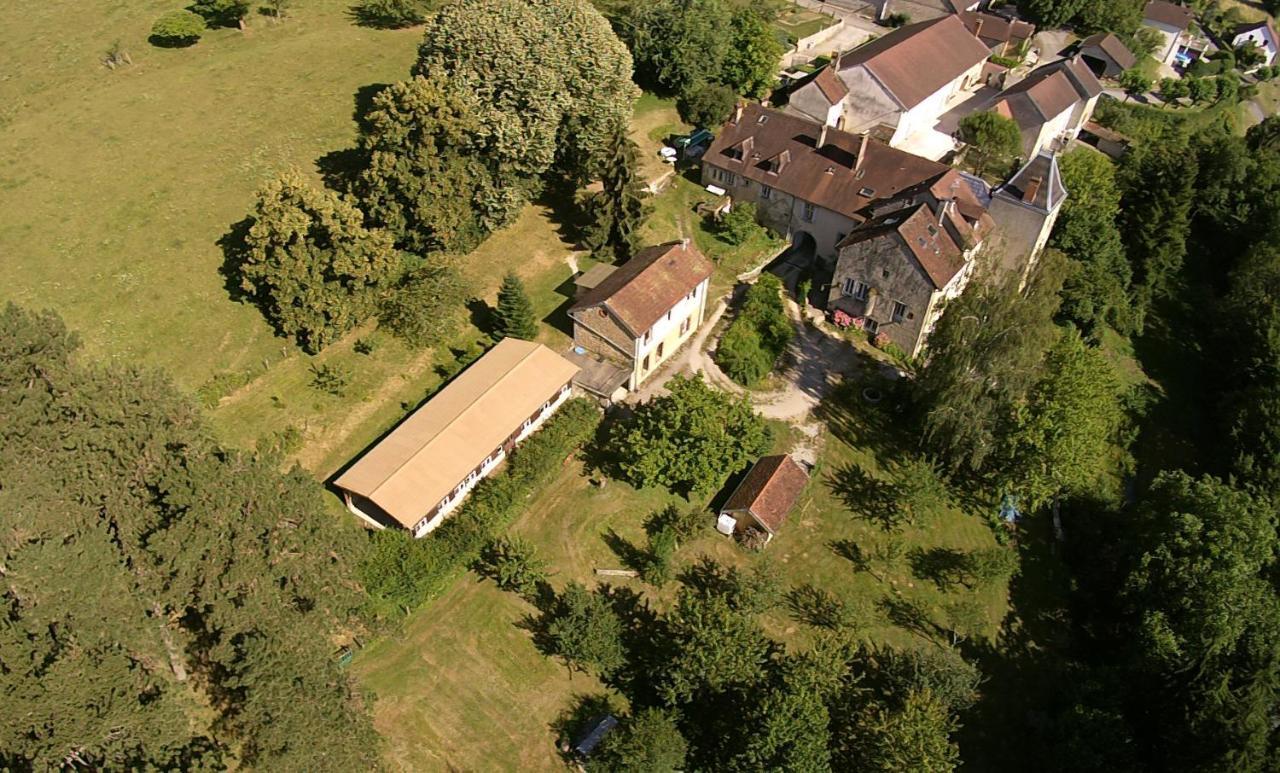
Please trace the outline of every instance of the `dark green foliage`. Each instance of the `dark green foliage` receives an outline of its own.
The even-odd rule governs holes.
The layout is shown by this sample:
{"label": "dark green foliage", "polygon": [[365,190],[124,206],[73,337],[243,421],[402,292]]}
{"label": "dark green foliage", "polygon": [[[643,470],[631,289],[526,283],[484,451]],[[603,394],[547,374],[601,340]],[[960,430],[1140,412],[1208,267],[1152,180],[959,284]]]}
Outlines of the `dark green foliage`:
{"label": "dark green foliage", "polygon": [[682,509],[673,504],[662,510],[652,514],[646,522],[646,531],[652,535],[665,530],[670,531],[677,541],[688,541],[693,539],[713,522],[711,516],[706,510],[696,507]]}
{"label": "dark green foliage", "polygon": [[587,589],[577,582],[571,582],[557,598],[553,608],[548,612],[545,627],[554,652],[566,661],[570,667],[585,672],[591,669],[602,675],[609,675],[623,665],[622,623],[605,596]]}
{"label": "dark green foliage", "polygon": [[980,174],[991,173],[1001,177],[1008,170],[1021,151],[1022,140],[1017,124],[1011,119],[991,111],[971,113],[960,121],[959,128],[963,141],[970,145],[974,168]]}
{"label": "dark green foliage", "polygon": [[742,307],[717,345],[716,361],[732,379],[749,386],[755,384],[770,372],[794,335],[794,327],[785,310],[782,282],[775,275],[764,273],[746,292]]}
{"label": "dark green foliage", "polygon": [[451,265],[443,264],[424,266],[403,276],[388,296],[382,301],[379,311],[379,323],[396,335],[415,347],[440,347],[456,335],[465,319],[466,309],[464,303],[470,289],[459,271]]}
{"label": "dark green foliage", "polygon": [[517,593],[526,598],[533,598],[539,587],[547,579],[547,562],[536,555],[536,550],[532,544],[520,538],[503,536],[490,541],[482,551],[475,567],[477,572],[493,580],[501,589]]}
{"label": "dark green foliage", "polygon": [[158,45],[175,47],[192,45],[197,42],[205,31],[207,26],[203,18],[197,14],[187,11],[180,10],[169,12],[158,18],[154,23],[151,30],[151,41]]}
{"label": "dark green foliage", "polygon": [[721,69],[721,79],[738,93],[751,98],[762,98],[767,96],[777,84],[777,67],[784,50],[766,19],[752,7],[743,7],[734,11],[731,21],[731,39]]}
{"label": "dark green foliage", "polygon": [[256,301],[279,332],[295,338],[300,346],[313,354],[374,313],[378,290],[392,280],[400,269],[400,260],[387,233],[364,228],[363,215],[350,198],[315,188],[296,170],[282,174],[259,191],[241,262],[234,269],[243,290]]}
{"label": "dark green foliage", "polygon": [[1126,93],[1126,97],[1132,97],[1141,96],[1149,92],[1153,86],[1153,81],[1148,75],[1136,69],[1131,69],[1122,73],[1119,78],[1119,83]]}
{"label": "dark green foliage", "polygon": [[1197,171],[1196,158],[1185,138],[1170,134],[1160,141],[1141,144],[1125,157],[1118,176],[1124,203],[1121,220],[1122,230],[1138,290],[1136,304],[1139,314],[1145,313],[1152,299],[1165,295],[1181,268],[1185,257]]}
{"label": "dark green foliage", "polygon": [[902,521],[913,526],[926,526],[935,519],[939,511],[949,505],[950,495],[947,483],[937,464],[930,458],[912,455],[902,462],[895,473],[894,495],[896,510],[900,513]]}
{"label": "dark green foliage", "polygon": [[673,571],[672,562],[677,546],[677,537],[673,528],[663,527],[649,534],[648,547],[641,573],[645,581],[657,587],[661,587],[671,580]]}
{"label": "dark green foliage", "polygon": [[376,767],[376,742],[369,719],[354,708],[346,678],[331,657],[333,638],[359,624],[352,614],[361,603],[350,571],[365,545],[357,528],[337,528],[325,513],[322,488],[300,471],[281,475],[278,458],[243,455],[214,447],[196,409],[156,375],[126,368],[84,366],[72,357],[77,342],[52,314],[31,315],[10,305],[0,315],[0,561],[3,568],[5,625],[0,636],[0,703],[21,709],[0,715],[0,742],[6,764],[17,769],[74,766],[101,769],[211,769],[225,767],[232,749],[242,765],[268,769],[349,770]]}
{"label": "dark green foliage", "polygon": [[353,13],[360,24],[374,28],[397,29],[422,24],[429,16],[435,3],[428,0],[363,0],[353,8]]}
{"label": "dark green foliage", "polygon": [[969,551],[947,548],[934,548],[927,551],[917,551],[910,556],[913,572],[921,578],[930,580],[945,591],[956,585],[961,585],[971,590],[984,588],[1007,580],[1017,567],[1017,555],[1007,548],[996,547]]}
{"label": "dark green foliage", "polygon": [[497,305],[494,313],[495,321],[495,337],[499,339],[509,337],[531,340],[536,338],[538,331],[537,321],[534,315],[532,304],[525,292],[523,284],[515,273],[507,273],[498,292]]}
{"label": "dark green foliage", "polygon": [[1059,160],[1063,183],[1070,194],[1063,205],[1050,242],[1074,261],[1064,283],[1061,315],[1079,326],[1085,333],[1096,333],[1101,325],[1108,324],[1125,333],[1133,328],[1128,294],[1132,277],[1118,225],[1120,214],[1120,192],[1116,182],[1114,166],[1108,158],[1089,149],[1081,148],[1066,154]]}
{"label": "dark green foliage", "polygon": [[1052,320],[1058,310],[1063,268],[1060,256],[1048,251],[1040,259],[1025,289],[1018,290],[1018,276],[979,271],[959,297],[950,302],[930,337],[929,359],[915,386],[924,439],[948,471],[985,471],[998,457],[1020,408],[1031,389],[1039,381],[1044,355],[1060,335]]}
{"label": "dark green foliage", "polygon": [[1073,21],[1078,34],[1084,36],[1097,32],[1115,32],[1123,38],[1131,38],[1137,30],[1142,18],[1142,13],[1145,3],[1141,0],[1018,0],[1018,10],[1042,29],[1060,28]]}
{"label": "dark green foliage", "polygon": [[648,193],[637,174],[636,145],[629,137],[627,125],[621,123],[610,136],[610,152],[604,160],[601,178],[602,190],[591,197],[586,208],[587,224],[584,230],[584,244],[598,256],[617,261],[624,261],[631,258],[638,246],[639,232],[650,212],[647,203]]}
{"label": "dark green foliage", "polygon": [[587,765],[588,772],[605,771],[612,773],[671,773],[684,770],[687,745],[671,713],[657,708],[647,708],[626,719],[606,737]]}
{"label": "dark green foliage", "polygon": [[667,621],[670,642],[665,651],[668,661],[659,689],[665,700],[671,703],[688,702],[708,693],[721,692],[732,687],[748,687],[761,681],[764,666],[776,646],[750,615],[733,607],[724,596],[692,593],[684,589]]}
{"label": "dark green foliage", "polygon": [[608,446],[617,458],[618,472],[636,486],[660,485],[681,492],[709,493],[719,487],[730,473],[741,469],[769,448],[771,441],[767,426],[745,398],[736,398],[708,386],[701,378],[677,375],[667,383],[668,392],[636,407],[631,417],[612,426]]}
{"label": "dark green foliage", "polygon": [[375,535],[371,554],[360,564],[360,577],[378,612],[389,615],[412,610],[441,591],[465,567],[475,561],[486,544],[517,515],[527,496],[559,472],[566,457],[594,434],[601,418],[599,409],[587,399],[574,399],[567,401],[553,417],[514,451],[503,471],[480,482],[461,506],[427,538],[416,540],[401,530],[386,530]]}
{"label": "dark green foliage", "polygon": [[739,246],[753,239],[763,236],[766,232],[764,227],[757,222],[757,208],[755,204],[750,202],[735,203],[731,209],[721,217],[717,235],[731,245]]}
{"label": "dark green foliage", "polygon": [[678,108],[683,119],[694,126],[707,127],[718,127],[727,121],[735,106],[737,96],[731,87],[717,83],[704,83],[691,87],[681,94],[678,103]]}
{"label": "dark green foliage", "polygon": [[250,6],[249,0],[194,0],[189,9],[205,18],[209,23],[221,26],[241,26],[244,16],[248,13]]}

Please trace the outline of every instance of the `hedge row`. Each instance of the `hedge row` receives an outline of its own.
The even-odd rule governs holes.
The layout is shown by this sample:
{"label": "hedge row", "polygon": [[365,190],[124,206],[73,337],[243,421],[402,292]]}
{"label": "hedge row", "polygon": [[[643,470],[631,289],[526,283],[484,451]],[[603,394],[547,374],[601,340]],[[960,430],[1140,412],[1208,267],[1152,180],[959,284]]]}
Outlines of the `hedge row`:
{"label": "hedge row", "polygon": [[591,400],[575,398],[566,402],[555,416],[513,452],[502,471],[480,482],[461,506],[436,530],[422,539],[413,539],[405,530],[384,530],[374,535],[371,551],[361,566],[361,578],[371,597],[371,612],[379,618],[410,612],[445,589],[452,580],[478,557],[482,547],[517,516],[524,502],[558,473],[566,457],[594,435],[602,416]]}

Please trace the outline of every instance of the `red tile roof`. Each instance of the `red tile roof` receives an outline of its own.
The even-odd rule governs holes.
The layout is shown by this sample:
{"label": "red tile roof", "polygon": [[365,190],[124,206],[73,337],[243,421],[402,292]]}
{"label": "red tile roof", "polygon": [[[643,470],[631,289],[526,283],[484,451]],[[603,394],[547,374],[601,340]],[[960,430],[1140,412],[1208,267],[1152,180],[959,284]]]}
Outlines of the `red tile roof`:
{"label": "red tile roof", "polygon": [[965,266],[964,244],[958,242],[957,237],[964,238],[956,227],[957,216],[945,207],[941,218],[928,204],[922,203],[914,208],[901,210],[881,216],[864,224],[845,238],[839,246],[843,247],[886,238],[898,240],[900,245],[908,251],[936,289],[943,289]]}
{"label": "red tile roof", "polygon": [[1098,33],[1081,42],[1081,49],[1096,47],[1109,57],[1120,67],[1125,70],[1132,68],[1137,62],[1136,57],[1114,33]]}
{"label": "red tile roof", "polygon": [[864,66],[904,109],[913,108],[990,56],[990,49],[968,31],[958,16],[950,15],[902,27],[841,56],[839,62],[840,71]]}
{"label": "red tile roof", "polygon": [[583,295],[569,310],[574,311],[603,305],[637,337],[647,331],[669,310],[712,274],[714,266],[691,242],[677,241],[644,249]]}
{"label": "red tile roof", "polygon": [[830,104],[837,104],[848,95],[849,89],[842,79],[829,66],[821,69],[816,75],[813,81]]}
{"label": "red tile roof", "polygon": [[788,455],[762,457],[752,468],[721,509],[721,512],[749,511],[770,534],[777,534],[808,481],[808,474]]}
{"label": "red tile roof", "polygon": [[1030,39],[1035,34],[1035,26],[1029,22],[1007,18],[994,14],[978,11],[965,11],[958,14],[961,20],[969,31],[991,47],[995,44],[1014,42],[1019,44]]}
{"label": "red tile roof", "polygon": [[1039,68],[1031,73],[1028,77],[1008,88],[997,97],[993,109],[1014,120],[1023,129],[1042,125],[1082,101],[1086,101],[1102,93],[1102,85],[1080,58],[1062,60]]}

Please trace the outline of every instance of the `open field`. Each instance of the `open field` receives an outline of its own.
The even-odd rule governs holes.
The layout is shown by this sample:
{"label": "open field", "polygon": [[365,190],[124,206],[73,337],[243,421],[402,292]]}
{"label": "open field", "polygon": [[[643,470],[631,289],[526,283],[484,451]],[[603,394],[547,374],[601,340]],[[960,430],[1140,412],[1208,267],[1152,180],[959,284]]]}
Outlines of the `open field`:
{"label": "open field", "polygon": [[[387,637],[358,655],[352,666],[363,686],[377,697],[373,702],[376,725],[387,739],[394,763],[404,769],[548,769],[555,766],[553,722],[581,696],[610,693],[605,687],[579,674],[570,679],[564,666],[540,653],[521,621],[534,610],[527,603],[469,575],[444,595],[410,617],[404,631]],[[676,558],[677,571],[705,554],[731,564],[747,565],[765,561],[776,567],[784,590],[810,584],[829,590],[868,613],[861,635],[878,642],[914,647],[924,643],[923,634],[894,625],[875,609],[881,599],[905,597],[919,600],[934,610],[963,593],[945,593],[911,574],[907,560],[861,572],[837,551],[836,544],[849,539],[870,552],[888,537],[844,507],[840,472],[855,467],[881,479],[903,452],[895,443],[890,412],[843,398],[830,405],[824,448],[815,476],[780,536],[760,555],[750,554],[713,532],[709,513],[704,535],[680,549]],[[510,530],[534,543],[552,568],[555,587],[576,579],[592,586],[595,568],[626,568],[628,554],[644,545],[643,521],[650,513],[670,503],[689,504],[659,489],[636,490],[616,480],[597,488],[574,462],[532,502]],[[928,527],[909,528],[898,538],[907,548],[940,546],[971,549],[992,546],[995,540],[984,520],[956,504]],[[783,604],[762,619],[769,633],[793,647],[804,647],[814,629],[794,618]],[[974,591],[993,633],[1008,606],[1004,587]],[[643,590],[655,605],[667,604],[677,587],[674,583],[656,591],[637,580],[608,578]],[[788,432],[781,432],[781,450],[785,450]]]}

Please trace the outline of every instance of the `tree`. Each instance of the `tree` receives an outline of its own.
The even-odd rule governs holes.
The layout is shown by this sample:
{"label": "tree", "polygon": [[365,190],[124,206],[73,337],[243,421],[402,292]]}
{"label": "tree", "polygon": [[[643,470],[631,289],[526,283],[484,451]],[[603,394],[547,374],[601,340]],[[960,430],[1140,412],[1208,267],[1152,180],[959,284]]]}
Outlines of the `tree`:
{"label": "tree", "polygon": [[657,2],[629,4],[618,26],[635,60],[637,81],[649,88],[669,94],[684,96],[690,94],[701,84],[720,82],[723,66],[731,44],[732,15],[723,0],[658,0]]}
{"label": "tree", "polygon": [[604,771],[620,773],[673,773],[684,769],[688,744],[683,737],[671,713],[657,708],[646,708],[639,711],[606,736],[586,768],[590,771]]}
{"label": "tree", "polygon": [[674,608],[666,620],[669,639],[660,650],[666,654],[664,673],[658,676],[659,694],[670,704],[685,703],[732,688],[751,687],[762,679],[765,665],[775,646],[747,613],[733,608],[724,596],[696,594],[682,588]]}
{"label": "tree", "polygon": [[622,642],[622,624],[607,599],[576,582],[570,582],[559,595],[552,609],[547,613],[546,630],[555,652],[572,668],[585,672],[594,667],[600,675],[608,676],[622,666],[625,660]]}
{"label": "tree", "polygon": [[730,21],[730,42],[721,69],[722,81],[739,94],[756,99],[767,96],[777,84],[777,69],[784,50],[768,21],[753,8],[745,7],[734,11]]}
{"label": "tree", "polygon": [[601,179],[602,190],[590,199],[587,209],[588,224],[585,230],[584,243],[597,255],[614,260],[629,260],[638,247],[639,233],[648,215],[647,192],[638,175],[636,165],[636,144],[629,138],[627,125],[621,124],[615,128],[611,141],[611,153],[605,161]]}
{"label": "tree", "polygon": [[605,20],[587,0],[478,0],[462,4],[447,4],[427,21],[413,74],[446,78],[449,90],[475,95],[475,116],[482,128],[477,154],[504,184],[495,190],[512,193],[510,215],[518,212],[541,177],[552,170],[582,184],[595,176],[615,128],[629,121],[638,92],[632,81],[632,58]]}
{"label": "tree", "polygon": [[844,758],[846,765],[853,765],[863,770],[886,772],[909,770],[930,773],[949,773],[959,766],[959,750],[949,737],[959,726],[943,703],[926,689],[909,691],[898,710],[881,703],[870,703],[857,716],[857,722],[861,726],[863,738],[858,755]]}
{"label": "tree", "polygon": [[765,235],[766,231],[757,221],[757,206],[750,202],[742,202],[733,204],[731,209],[722,216],[718,235],[725,241],[734,246],[740,246],[751,240]]}
{"label": "tree", "polygon": [[1120,215],[1120,192],[1116,182],[1114,165],[1104,155],[1082,148],[1063,155],[1059,163],[1064,187],[1072,193],[1063,204],[1051,237],[1051,245],[1063,251],[1073,262],[1063,287],[1061,315],[1080,326],[1087,334],[1097,334],[1101,325],[1109,324],[1122,332],[1130,332],[1133,328],[1129,297],[1132,270],[1128,261],[1117,222]]}
{"label": "tree", "polygon": [[717,83],[706,83],[690,87],[687,91],[681,94],[678,101],[678,107],[681,117],[691,125],[703,127],[716,127],[724,123],[733,111],[738,97],[729,86]]}
{"label": "tree", "polygon": [[1142,96],[1151,91],[1153,84],[1152,80],[1149,76],[1137,69],[1131,69],[1122,73],[1119,78],[1119,83],[1126,93],[1126,101],[1131,97]]}
{"label": "tree", "polygon": [[290,8],[292,4],[292,0],[266,0],[263,7],[268,11],[275,20],[279,21],[287,17]]}
{"label": "tree", "polygon": [[491,578],[501,589],[515,592],[527,598],[533,598],[539,586],[547,577],[547,562],[539,557],[534,546],[526,540],[516,537],[502,537],[491,540],[481,553],[477,568],[484,575]]}
{"label": "tree", "polygon": [[500,339],[508,337],[532,340],[536,338],[538,331],[538,326],[533,310],[532,304],[525,291],[523,283],[514,272],[507,272],[498,293],[497,306],[494,314],[496,324],[495,337]]}
{"label": "tree", "polygon": [[465,317],[464,301],[469,290],[468,284],[457,269],[446,263],[430,264],[405,274],[381,303],[379,310],[380,324],[415,347],[441,347],[456,335]]}
{"label": "tree", "polygon": [[746,292],[742,307],[718,344],[716,351],[716,361],[730,377],[745,385],[752,385],[772,371],[776,362],[794,335],[794,327],[785,310],[782,283],[775,275],[763,274]]}
{"label": "tree", "polygon": [[948,471],[986,471],[990,460],[997,459],[1018,410],[1034,385],[1041,379],[1043,356],[1060,334],[1053,320],[1059,306],[1058,293],[1065,269],[1060,257],[1049,251],[1040,258],[1025,288],[1019,290],[1019,276],[982,265],[958,298],[948,303],[930,338],[928,359],[915,385],[923,437]]}
{"label": "tree", "polygon": [[200,15],[209,23],[221,26],[234,26],[243,28],[243,20],[249,10],[250,4],[249,0],[194,0],[191,10]]}
{"label": "tree", "polygon": [[767,425],[753,410],[745,397],[735,397],[710,387],[698,376],[677,375],[667,383],[668,392],[636,407],[630,419],[614,423],[607,445],[618,459],[618,468],[621,475],[637,486],[660,485],[677,491],[705,493],[715,490],[731,472],[742,469],[747,463],[767,450],[771,442]]}
{"label": "tree", "polygon": [[1187,80],[1187,94],[1193,102],[1200,103],[1206,103],[1215,99],[1217,95],[1217,87],[1214,79],[1203,77],[1194,77]]}
{"label": "tree", "polygon": [[1165,294],[1182,266],[1187,250],[1187,240],[1190,229],[1190,214],[1197,174],[1197,161],[1185,137],[1167,135],[1136,147],[1133,153],[1126,155],[1118,176],[1122,192],[1122,232],[1127,238],[1127,250],[1139,289],[1136,305],[1139,315],[1148,308],[1151,299]]}
{"label": "tree", "polygon": [[1121,399],[1121,384],[1113,366],[1101,351],[1087,347],[1076,330],[1068,327],[1047,354],[1041,379],[1029,392],[1025,408],[1019,412],[1010,436],[1007,463],[1001,466],[1001,475],[1012,490],[1025,495],[1025,500],[1033,509],[1063,494],[1097,494],[1114,489],[1120,458],[1119,432],[1125,420]]}
{"label": "tree", "polygon": [[151,30],[151,38],[154,44],[165,46],[187,46],[192,45],[198,41],[206,29],[206,23],[202,17],[189,11],[172,11],[161,16],[154,23]]}
{"label": "tree", "polygon": [[1014,158],[1020,154],[1022,144],[1021,135],[1017,125],[1013,120],[991,111],[971,113],[960,121],[959,128],[963,141],[972,146],[976,154],[975,167],[981,175],[993,169],[995,173],[1002,174],[1002,167],[1006,168],[1011,165]]}
{"label": "tree", "polygon": [[1084,4],[1085,0],[1019,0],[1017,4],[1019,11],[1041,28],[1059,28],[1064,26],[1075,17]]}
{"label": "tree", "polygon": [[237,268],[242,288],[259,303],[279,332],[295,338],[306,351],[316,352],[374,313],[378,290],[392,279],[399,270],[399,260],[387,233],[364,228],[362,213],[349,198],[313,188],[297,170],[284,173],[260,189],[242,263]]}

